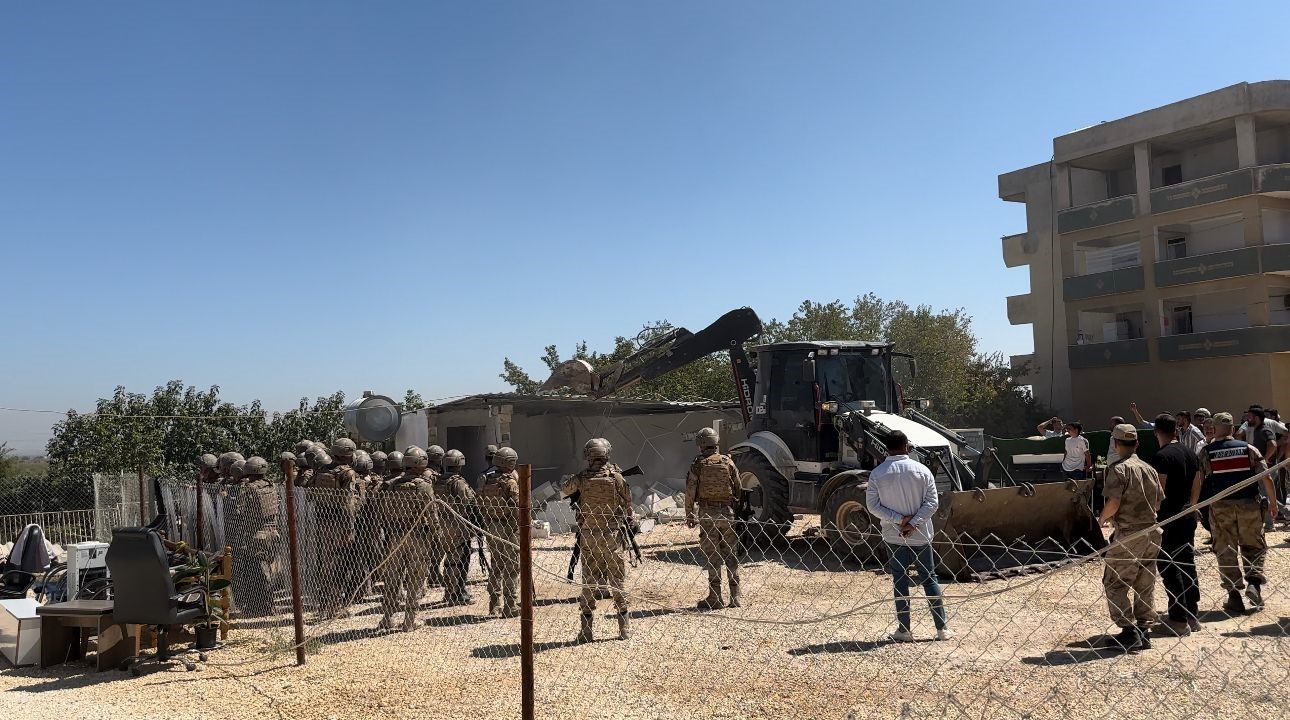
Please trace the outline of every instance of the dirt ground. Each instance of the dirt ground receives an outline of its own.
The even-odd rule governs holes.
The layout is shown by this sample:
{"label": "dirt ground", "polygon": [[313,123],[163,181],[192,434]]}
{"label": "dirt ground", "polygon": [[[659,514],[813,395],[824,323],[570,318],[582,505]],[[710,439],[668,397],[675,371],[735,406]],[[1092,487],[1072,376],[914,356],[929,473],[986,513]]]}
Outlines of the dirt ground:
{"label": "dirt ground", "polygon": [[[695,532],[669,525],[644,536],[645,564],[629,571],[633,637],[619,643],[608,600],[597,610],[595,644],[575,647],[578,589],[563,582],[571,537],[536,540],[536,693],[538,718],[887,718],[895,716],[970,718],[1126,717],[1283,718],[1290,715],[1290,546],[1286,531],[1271,535],[1264,611],[1232,619],[1217,610],[1222,600],[1212,553],[1201,554],[1203,631],[1185,639],[1157,638],[1151,651],[1128,655],[1090,649],[1087,642],[1109,630],[1097,563],[1005,580],[944,585],[955,639],[935,643],[925,603],[914,603],[914,631],[923,641],[901,646],[884,639],[893,626],[889,576],[833,557],[822,542],[798,536],[785,549],[751,557],[744,570],[745,608],[703,615],[689,611],[706,584],[695,558]],[[80,663],[41,670],[0,665],[0,717],[47,715],[63,718],[519,718],[519,620],[486,619],[486,593],[475,576],[473,607],[442,608],[436,590],[427,591],[418,629],[410,633],[378,633],[379,608],[370,601],[356,607],[353,618],[309,625],[308,663],[295,668],[285,619],[249,621],[195,673],[176,667],[135,678],[116,670],[95,674]]]}

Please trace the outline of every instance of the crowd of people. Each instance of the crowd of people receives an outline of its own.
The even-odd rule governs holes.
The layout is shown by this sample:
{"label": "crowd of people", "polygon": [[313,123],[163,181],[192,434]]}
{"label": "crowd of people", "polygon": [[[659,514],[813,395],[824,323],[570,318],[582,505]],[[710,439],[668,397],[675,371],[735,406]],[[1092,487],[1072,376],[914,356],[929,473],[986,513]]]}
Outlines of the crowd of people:
{"label": "crowd of people", "polygon": [[[488,447],[485,458],[489,468],[472,483],[462,476],[467,458],[455,449],[409,447],[401,452],[366,452],[346,437],[326,445],[305,439],[279,457],[283,468],[305,492],[311,508],[316,603],[320,621],[345,615],[361,595],[380,588],[382,613],[380,629],[394,629],[394,614],[403,610],[402,631],[413,630],[426,586],[442,586],[445,606],[462,606],[474,603],[465,583],[477,537],[480,562],[487,575],[489,614],[512,618],[518,614],[519,539],[517,452],[509,447]],[[582,572],[578,642],[591,642],[597,599],[611,598],[616,609],[619,640],[630,637],[624,553],[634,527],[630,491],[620,469],[611,461],[612,445],[602,438],[592,438],[583,448],[584,469],[561,480],[561,488],[575,505]],[[230,508],[225,525],[234,560],[233,596],[239,616],[259,616],[273,613],[275,589],[282,584],[279,492],[267,478],[270,464],[263,458],[227,452],[219,456],[207,454],[198,459],[198,484],[207,496],[224,496]],[[719,452],[716,432],[706,429],[697,434],[699,449],[687,482],[687,525],[701,528],[701,550],[709,573],[709,593],[697,606],[709,610],[727,607],[722,591],[722,569],[728,580],[728,605],[739,607],[740,597],[735,511],[740,492],[734,461]]]}
{"label": "crowd of people", "polygon": [[[1199,630],[1200,581],[1195,562],[1197,524],[1206,529],[1217,560],[1220,584],[1227,596],[1222,609],[1233,616],[1262,608],[1267,535],[1278,518],[1289,519],[1286,469],[1268,470],[1290,456],[1290,436],[1277,411],[1251,404],[1239,426],[1229,412],[1210,413],[1206,408],[1162,414],[1147,422],[1135,403],[1130,405],[1131,423],[1120,416],[1110,417],[1111,439],[1095,494],[1101,502],[1099,522],[1114,530],[1106,557],[1103,582],[1112,621],[1121,629],[1108,644],[1128,650],[1149,649],[1152,632],[1181,637]],[[1043,437],[1065,437],[1062,471],[1068,479],[1085,479],[1098,468],[1080,423],[1053,418],[1037,426]],[[1146,462],[1137,455],[1140,433],[1153,433],[1158,448]],[[1167,613],[1158,618],[1154,601],[1157,579],[1165,586]]]}

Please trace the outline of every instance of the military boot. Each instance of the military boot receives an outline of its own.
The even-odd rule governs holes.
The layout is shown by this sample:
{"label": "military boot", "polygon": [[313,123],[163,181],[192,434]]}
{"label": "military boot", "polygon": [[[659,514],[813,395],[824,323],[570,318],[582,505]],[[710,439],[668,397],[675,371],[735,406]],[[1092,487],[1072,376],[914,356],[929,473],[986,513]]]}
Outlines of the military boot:
{"label": "military boot", "polygon": [[579,644],[588,643],[593,641],[593,615],[589,613],[582,613],[580,619],[580,630],[574,641]]}
{"label": "military boot", "polygon": [[501,618],[513,618],[518,616],[519,614],[515,600],[510,597],[506,598],[501,611]]}
{"label": "military boot", "polygon": [[1261,585],[1258,583],[1250,582],[1247,587],[1246,592],[1246,596],[1249,601],[1249,606],[1252,611],[1257,611],[1262,609],[1264,604],[1261,592]]}
{"label": "military boot", "polygon": [[725,606],[721,596],[721,579],[719,570],[710,570],[708,583],[709,587],[709,591],[707,597],[699,601],[696,606],[700,610],[716,610],[724,608]]}
{"label": "military boot", "polygon": [[629,615],[627,611],[622,611],[617,616],[619,629],[618,640],[625,640],[629,639]]}
{"label": "military boot", "polygon": [[728,607],[735,608],[741,607],[741,599],[739,569],[737,565],[728,567],[727,571],[729,587],[729,600]]}
{"label": "military boot", "polygon": [[392,616],[387,614],[388,615],[384,615],[378,624],[377,629],[380,630],[388,630],[392,628]]}
{"label": "military boot", "polygon": [[401,626],[402,632],[412,632],[416,627],[416,618],[415,614],[407,613],[405,616]]}
{"label": "military boot", "polygon": [[488,615],[496,615],[500,606],[499,596],[490,592],[489,599],[489,606]]}
{"label": "military boot", "polygon": [[1243,601],[1240,592],[1236,590],[1229,591],[1227,600],[1223,606],[1223,610],[1232,615],[1243,615],[1246,609]]}

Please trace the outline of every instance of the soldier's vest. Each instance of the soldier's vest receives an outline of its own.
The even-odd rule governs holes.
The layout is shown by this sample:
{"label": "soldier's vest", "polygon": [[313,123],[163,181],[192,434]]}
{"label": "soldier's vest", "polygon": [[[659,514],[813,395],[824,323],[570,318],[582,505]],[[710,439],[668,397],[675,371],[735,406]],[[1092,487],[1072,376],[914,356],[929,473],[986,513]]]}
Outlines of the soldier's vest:
{"label": "soldier's vest", "polygon": [[350,494],[356,490],[353,486],[353,482],[356,472],[348,465],[337,465],[315,474],[311,485],[312,489],[320,491],[312,494],[311,498],[318,511],[330,513],[344,512],[350,509]]}
{"label": "soldier's vest", "polygon": [[695,462],[695,468],[698,478],[697,499],[700,504],[709,505],[729,505],[733,503],[734,499],[731,488],[728,460],[727,456],[715,452],[709,455],[697,458]]}
{"label": "soldier's vest", "polygon": [[515,517],[514,499],[510,497],[508,480],[513,477],[512,471],[503,471],[495,469],[485,476],[479,495],[484,517],[493,521],[513,521]]}
{"label": "soldier's vest", "polygon": [[[1211,494],[1217,494],[1254,476],[1258,471],[1250,458],[1247,443],[1231,438],[1226,438],[1204,445],[1204,452],[1208,459],[1211,475],[1206,486]],[[1234,500],[1246,500],[1258,497],[1258,483],[1253,483],[1230,495],[1225,499]]]}
{"label": "soldier's vest", "polygon": [[434,501],[433,485],[421,478],[401,475],[383,487],[381,494],[381,508],[383,517],[389,521],[410,523],[421,517],[427,505]]}
{"label": "soldier's vest", "polygon": [[261,508],[266,517],[259,518],[263,523],[263,527],[276,527],[278,520],[277,516],[278,502],[277,491],[269,480],[262,479],[249,483],[241,492],[251,492],[260,494],[254,499],[261,503]]}
{"label": "soldier's vest", "polygon": [[580,522],[583,529],[617,529],[619,520],[617,514],[621,502],[618,490],[618,480],[610,468],[604,468],[596,473],[585,469],[581,475],[580,490]]}

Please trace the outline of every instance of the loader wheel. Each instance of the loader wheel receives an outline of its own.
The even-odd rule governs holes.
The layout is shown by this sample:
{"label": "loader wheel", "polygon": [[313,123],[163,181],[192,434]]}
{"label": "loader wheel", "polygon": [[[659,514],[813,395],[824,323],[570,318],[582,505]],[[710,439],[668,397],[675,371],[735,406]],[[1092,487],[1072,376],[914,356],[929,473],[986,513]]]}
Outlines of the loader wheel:
{"label": "loader wheel", "polygon": [[788,484],[781,474],[771,466],[763,456],[756,452],[742,454],[736,459],[741,485],[744,489],[755,522],[748,525],[749,538],[755,545],[764,546],[772,544],[786,534],[793,517],[788,506]]}
{"label": "loader wheel", "polygon": [[886,544],[882,541],[880,525],[866,507],[866,486],[858,483],[842,485],[832,492],[825,500],[821,521],[836,556],[840,559],[854,558],[864,563],[876,562],[885,563],[888,556]]}

